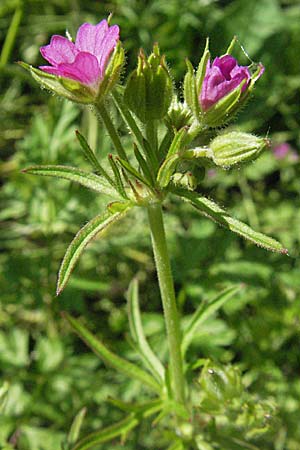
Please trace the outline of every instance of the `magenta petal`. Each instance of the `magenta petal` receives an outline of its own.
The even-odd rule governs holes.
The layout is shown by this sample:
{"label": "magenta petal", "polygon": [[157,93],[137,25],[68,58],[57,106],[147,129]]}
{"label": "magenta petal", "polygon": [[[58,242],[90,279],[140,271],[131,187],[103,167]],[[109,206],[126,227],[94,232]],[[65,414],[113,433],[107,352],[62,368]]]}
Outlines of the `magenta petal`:
{"label": "magenta petal", "polygon": [[116,25],[110,27],[103,40],[101,44],[101,52],[97,55],[99,63],[100,69],[101,67],[102,72],[104,72],[109,58],[117,43],[119,39],[119,27]]}
{"label": "magenta petal", "polygon": [[212,67],[219,67],[219,68],[226,79],[229,80],[231,79],[231,73],[234,68],[237,67],[237,61],[230,55],[223,55],[225,56],[215,58],[214,63],[213,61]]}
{"label": "magenta petal", "polygon": [[40,51],[43,57],[51,64],[55,66],[62,63],[72,63],[75,59],[75,58],[78,53],[78,51],[73,43],[66,38],[58,35],[53,35],[49,45],[41,47]]}
{"label": "magenta petal", "polygon": [[89,53],[84,52],[80,52],[73,63],[63,63],[58,66],[59,75],[64,77],[73,79],[82,83],[88,85],[96,84],[101,78],[102,74],[98,63],[97,58]]}
{"label": "magenta petal", "polygon": [[50,74],[57,75],[55,76],[60,76],[61,74],[60,69],[58,67],[48,66],[39,66],[39,69]]}
{"label": "magenta petal", "polygon": [[98,56],[101,51],[102,43],[103,39],[109,28],[106,20],[102,20],[99,24],[93,25],[88,23],[84,23],[78,30],[75,43],[76,47],[81,51],[88,52],[96,56]]}

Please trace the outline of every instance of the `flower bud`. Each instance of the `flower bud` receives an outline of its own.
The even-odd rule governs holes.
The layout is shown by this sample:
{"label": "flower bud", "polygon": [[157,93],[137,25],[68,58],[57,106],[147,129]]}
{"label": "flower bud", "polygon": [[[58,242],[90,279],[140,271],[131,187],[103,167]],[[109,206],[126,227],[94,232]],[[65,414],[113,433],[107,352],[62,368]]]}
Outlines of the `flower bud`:
{"label": "flower bud", "polygon": [[40,49],[42,56],[51,64],[47,66],[40,66],[39,70],[32,67],[24,63],[20,63],[22,67],[30,71],[35,80],[43,87],[57,94],[75,102],[84,104],[101,103],[106,94],[109,92],[117,81],[124,61],[124,51],[119,41],[119,27],[116,25],[110,27],[106,20],[102,20],[99,24],[94,25],[85,22],[78,30],[75,43],[67,38],[56,35],[52,36],[51,40],[49,45],[44,46]]}
{"label": "flower bud", "polygon": [[242,382],[240,373],[237,368],[230,366],[226,366],[222,367],[209,361],[208,361],[203,368],[199,379],[199,383],[201,387],[201,407],[209,413],[220,413],[228,402],[234,402],[236,398],[238,400],[242,397],[243,389]]}
{"label": "flower bud", "polygon": [[232,131],[218,136],[210,142],[209,148],[207,151],[207,156],[212,158],[213,162],[218,166],[225,168],[229,168],[234,165],[254,160],[268,147],[270,147],[270,141],[266,138],[260,138],[248,133]]}
{"label": "flower bud", "polygon": [[260,63],[256,65],[252,64],[251,68],[255,67],[254,73],[250,73],[250,67],[244,66],[239,66],[237,60],[229,54],[218,57],[211,63],[209,49],[208,51],[208,40],[196,74],[195,74],[191,63],[187,61],[188,71],[185,77],[184,86],[184,96],[186,101],[194,115],[201,124],[208,127],[218,127],[229,121],[248,97],[256,82],[264,72],[264,67]]}
{"label": "flower bud", "polygon": [[140,120],[145,123],[152,120],[161,119],[166,115],[172,100],[173,87],[171,78],[166,65],[164,56],[160,55],[158,44],[153,47],[153,52],[147,60],[143,50],[141,50],[138,59],[138,66],[129,77],[124,94],[125,101],[129,107]]}

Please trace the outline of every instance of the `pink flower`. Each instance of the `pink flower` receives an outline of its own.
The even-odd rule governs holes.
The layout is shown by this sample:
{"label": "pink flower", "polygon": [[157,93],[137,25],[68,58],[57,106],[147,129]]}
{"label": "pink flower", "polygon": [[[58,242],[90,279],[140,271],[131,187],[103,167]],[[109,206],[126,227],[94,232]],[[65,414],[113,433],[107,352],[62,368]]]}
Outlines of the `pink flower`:
{"label": "pink flower", "polygon": [[297,162],[299,160],[299,156],[298,155],[292,148],[289,143],[284,142],[273,147],[273,153],[276,159],[279,160],[283,159],[287,157],[289,161],[293,162]]}
{"label": "pink flower", "polygon": [[289,154],[291,150],[291,146],[287,143],[283,143],[276,145],[273,149],[273,153],[276,159],[282,159],[284,158]]}
{"label": "pink flower", "polygon": [[[206,111],[224,97],[244,82],[242,88],[242,92],[246,90],[251,80],[251,75],[247,66],[239,66],[235,58],[230,55],[225,55],[215,58],[211,66],[209,60],[208,62],[206,72],[199,98],[200,104],[203,111]],[[264,72],[262,70],[259,76]]]}
{"label": "pink flower", "polygon": [[40,48],[41,55],[52,65],[48,66],[40,66],[40,69],[48,73],[75,80],[96,90],[103,79],[110,56],[116,46],[119,39],[119,27],[116,25],[110,27],[105,19],[95,26],[85,22],[78,30],[75,43],[62,36],[56,35],[52,36],[50,44]]}

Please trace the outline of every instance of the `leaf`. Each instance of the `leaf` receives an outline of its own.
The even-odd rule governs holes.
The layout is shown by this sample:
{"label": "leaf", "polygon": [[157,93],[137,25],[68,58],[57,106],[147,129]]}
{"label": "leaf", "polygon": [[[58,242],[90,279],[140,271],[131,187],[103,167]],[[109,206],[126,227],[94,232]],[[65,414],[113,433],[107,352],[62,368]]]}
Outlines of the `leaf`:
{"label": "leaf", "polygon": [[150,371],[160,384],[164,381],[165,375],[165,371],[163,366],[161,362],[154,353],[150,347],[146,339],[143,329],[140,310],[139,305],[139,301],[138,282],[135,278],[130,284],[127,295],[128,299],[129,319],[130,330],[133,338],[142,357]]}
{"label": "leaf", "polygon": [[109,212],[96,216],[83,227],[79,231],[69,246],[63,259],[59,272],[57,287],[57,295],[59,295],[64,288],[78,259],[86,246],[96,235],[105,231],[113,224],[127,213],[131,207],[130,203],[125,203],[123,211],[112,214]]}
{"label": "leaf", "polygon": [[244,223],[231,217],[227,212],[212,201],[193,192],[182,189],[176,189],[174,192],[188,201],[205,216],[223,226],[233,232],[249,240],[259,246],[269,250],[283,254],[288,254],[288,250],[282,246],[282,244],[274,239],[254,230]]}
{"label": "leaf", "polygon": [[127,434],[128,432],[139,424],[139,420],[133,415],[129,415],[129,416],[122,420],[114,424],[103,429],[92,433],[88,435],[84,438],[79,441],[71,450],[87,450],[99,444],[104,443],[113,439],[121,435]]}
{"label": "leaf", "polygon": [[74,444],[78,439],[81,427],[87,411],[88,410],[84,407],[77,413],[72,423],[70,430],[68,434],[67,441],[68,444]]}
{"label": "leaf", "polygon": [[159,384],[154,380],[155,379],[142,369],[134,364],[120,357],[111,351],[83,325],[76,319],[65,313],[63,313],[63,317],[67,320],[73,329],[78,335],[100,358],[104,362],[129,378],[139,380],[142,384],[147,386],[155,392],[160,393],[161,390]]}
{"label": "leaf", "polygon": [[136,170],[133,166],[124,160],[120,158],[116,158],[117,162],[130,174],[132,175],[137,179],[150,188],[151,188],[151,184],[147,181],[145,177]]}
{"label": "leaf", "polygon": [[184,446],[183,442],[178,440],[179,441],[176,441],[170,445],[167,449],[168,450],[184,450]]}
{"label": "leaf", "polygon": [[75,168],[70,166],[50,165],[36,165],[22,170],[22,172],[30,174],[55,177],[64,179],[78,183],[85,187],[86,187],[97,192],[112,196],[116,196],[117,192],[106,180],[93,173],[86,172],[80,169]]}
{"label": "leaf", "polygon": [[118,167],[114,159],[112,154],[109,154],[108,156],[108,160],[110,164],[115,177],[115,183],[116,188],[121,196],[128,199],[128,197],[126,193],[123,181]]}
{"label": "leaf", "polygon": [[94,95],[89,87],[78,82],[74,80],[67,78],[50,74],[43,71],[35,68],[21,61],[17,63],[26,70],[30,72],[33,78],[40,84],[42,88],[45,88],[51,91],[60,96],[62,96],[72,101],[79,103],[88,104],[93,103],[94,99]]}
{"label": "leaf", "polygon": [[158,399],[152,400],[142,403],[131,403],[125,402],[121,400],[113,398],[108,398],[108,402],[123,411],[128,413],[130,412],[134,413],[138,415],[143,415],[143,417],[146,417],[162,409],[163,405],[163,404],[162,400]]}
{"label": "leaf", "polygon": [[86,140],[84,136],[77,130],[75,132],[78,140],[85,156],[90,163],[91,165],[98,174],[103,176],[110,184],[113,184],[113,181],[106,171],[101,165],[97,159],[93,151]]}
{"label": "leaf", "polygon": [[182,341],[182,351],[184,355],[186,351],[193,339],[195,331],[197,330],[199,326],[203,323],[223,306],[225,302],[232,298],[243,286],[231,286],[233,287],[226,288],[210,301],[208,302],[203,301],[199,306],[193,315],[186,328]]}
{"label": "leaf", "polygon": [[157,180],[160,186],[163,188],[167,187],[176,169],[176,167],[179,162],[181,158],[178,154],[174,154],[165,159],[164,161],[160,168],[157,176]]}

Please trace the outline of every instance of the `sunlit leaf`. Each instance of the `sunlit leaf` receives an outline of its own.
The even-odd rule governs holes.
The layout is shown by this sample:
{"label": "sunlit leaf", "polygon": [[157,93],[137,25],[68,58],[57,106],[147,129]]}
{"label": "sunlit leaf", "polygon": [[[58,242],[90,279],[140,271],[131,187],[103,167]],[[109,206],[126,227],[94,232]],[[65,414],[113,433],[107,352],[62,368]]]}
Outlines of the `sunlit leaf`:
{"label": "sunlit leaf", "polygon": [[215,203],[207,198],[203,197],[196,193],[181,189],[176,189],[175,193],[188,201],[199,211],[205,216],[209,218],[233,232],[249,240],[259,246],[272,251],[284,254],[288,253],[287,249],[283,247],[281,243],[259,232],[254,231],[251,227],[240,221],[231,217],[227,212]]}
{"label": "sunlit leaf", "polygon": [[68,166],[52,165],[44,165],[40,166],[34,166],[24,169],[23,172],[30,174],[60,178],[75,182],[81,185],[97,192],[112,196],[118,196],[117,192],[108,181],[101,177],[93,173],[86,172],[80,169],[73,167]]}
{"label": "sunlit leaf", "polygon": [[116,212],[113,214],[109,212],[96,216],[83,227],[79,231],[69,246],[63,259],[59,272],[57,288],[57,295],[63,290],[78,259],[86,246],[96,235],[103,234],[112,225],[123,217],[130,209],[132,205],[128,204],[124,204],[124,209],[120,212]]}

